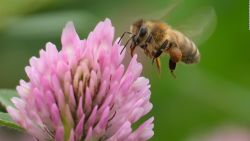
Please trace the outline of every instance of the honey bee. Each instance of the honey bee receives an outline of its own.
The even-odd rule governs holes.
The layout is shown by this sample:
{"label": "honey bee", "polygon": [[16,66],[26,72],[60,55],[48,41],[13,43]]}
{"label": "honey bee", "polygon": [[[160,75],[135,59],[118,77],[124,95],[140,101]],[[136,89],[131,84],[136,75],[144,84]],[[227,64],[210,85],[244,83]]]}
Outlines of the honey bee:
{"label": "honey bee", "polygon": [[166,23],[159,20],[146,20],[140,19],[132,24],[130,28],[130,32],[126,32],[120,37],[122,38],[126,33],[131,34],[130,38],[124,47],[122,52],[131,39],[130,51],[131,49],[131,56],[133,56],[135,48],[139,47],[144,50],[145,55],[152,59],[152,65],[155,60],[159,72],[161,68],[160,61],[160,57],[162,53],[169,54],[169,59],[168,66],[171,73],[175,78],[174,71],[178,62],[182,62],[186,64],[192,64],[199,63],[200,59],[200,53],[196,45],[193,40],[192,40],[183,33],[173,28]]}

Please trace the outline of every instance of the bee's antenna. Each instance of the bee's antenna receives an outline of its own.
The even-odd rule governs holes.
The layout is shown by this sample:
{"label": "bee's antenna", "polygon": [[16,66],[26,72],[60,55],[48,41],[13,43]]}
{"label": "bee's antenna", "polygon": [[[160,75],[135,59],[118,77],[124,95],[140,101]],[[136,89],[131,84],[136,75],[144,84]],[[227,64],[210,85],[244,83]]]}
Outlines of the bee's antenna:
{"label": "bee's antenna", "polygon": [[125,34],[133,34],[130,32],[124,32],[120,38],[118,42],[118,45],[120,43]]}
{"label": "bee's antenna", "polygon": [[135,35],[131,36],[124,46],[120,53],[121,54],[124,50],[128,44],[130,40],[134,38]]}

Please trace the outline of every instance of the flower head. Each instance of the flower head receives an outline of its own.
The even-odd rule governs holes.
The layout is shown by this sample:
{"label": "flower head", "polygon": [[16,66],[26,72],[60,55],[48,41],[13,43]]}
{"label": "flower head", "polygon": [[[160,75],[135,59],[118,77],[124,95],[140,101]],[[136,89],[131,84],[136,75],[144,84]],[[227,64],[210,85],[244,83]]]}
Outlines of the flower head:
{"label": "flower head", "polygon": [[26,130],[30,134],[40,141],[54,140],[59,141],[67,140],[70,141],[78,141],[82,140],[91,141],[96,140],[119,141],[140,141],[147,140],[153,136],[152,125],[153,118],[151,118],[134,130],[132,129],[132,125],[151,110],[152,106],[149,100],[150,98],[149,80],[140,76],[142,69],[142,65],[137,62],[135,54],[126,70],[121,63],[124,57],[124,52],[120,55],[121,47],[116,40],[113,44],[114,30],[108,18],[104,22],[100,22],[86,40],[80,40],[75,30],[73,23],[69,22],[63,30],[61,39],[62,49],[58,51],[54,44],[50,43],[46,43],[46,49],[40,51],[40,58],[32,57],[30,60],[30,66],[24,68],[30,81],[26,82],[21,79],[20,84],[17,88],[20,98],[13,98],[12,100],[16,107],[8,107],[7,109],[13,120]]}

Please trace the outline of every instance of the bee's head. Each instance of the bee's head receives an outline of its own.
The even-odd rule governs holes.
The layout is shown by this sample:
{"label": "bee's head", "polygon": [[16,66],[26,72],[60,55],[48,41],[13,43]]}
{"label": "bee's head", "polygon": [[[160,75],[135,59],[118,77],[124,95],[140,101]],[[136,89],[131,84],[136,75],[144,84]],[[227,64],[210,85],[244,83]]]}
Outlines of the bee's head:
{"label": "bee's head", "polygon": [[131,33],[135,34],[134,35],[138,34],[139,31],[144,22],[143,19],[141,19],[137,21],[132,24],[130,28]]}
{"label": "bee's head", "polygon": [[140,44],[141,42],[145,40],[148,33],[148,30],[144,23],[144,20],[141,19],[132,24],[131,28],[130,29],[133,35],[134,35],[132,41],[133,39],[133,43],[135,44],[135,46]]}
{"label": "bee's head", "polygon": [[142,44],[146,39],[148,34],[148,30],[146,26],[145,25],[145,20],[144,22],[141,18],[141,20],[139,20],[132,24],[130,28],[130,32],[124,32],[119,41],[120,42],[122,38],[126,33],[131,34],[130,38],[129,39],[123,48],[121,52],[124,50],[128,43],[132,40],[130,47],[131,49],[131,54],[133,54],[133,50],[134,50],[136,46],[140,46],[144,44]]}

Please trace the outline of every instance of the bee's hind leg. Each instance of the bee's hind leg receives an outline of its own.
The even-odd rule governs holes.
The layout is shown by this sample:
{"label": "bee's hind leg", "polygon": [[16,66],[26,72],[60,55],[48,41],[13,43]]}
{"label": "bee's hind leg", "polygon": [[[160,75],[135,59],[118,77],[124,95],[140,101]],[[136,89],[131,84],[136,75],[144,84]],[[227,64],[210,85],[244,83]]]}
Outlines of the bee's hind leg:
{"label": "bee's hind leg", "polygon": [[173,77],[176,78],[176,76],[174,72],[174,71],[176,67],[176,62],[172,61],[172,59],[169,59],[169,68]]}

